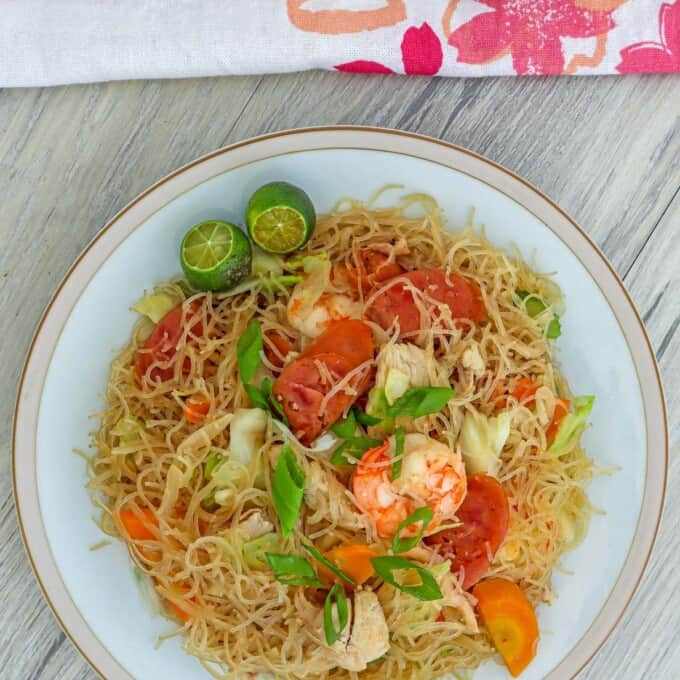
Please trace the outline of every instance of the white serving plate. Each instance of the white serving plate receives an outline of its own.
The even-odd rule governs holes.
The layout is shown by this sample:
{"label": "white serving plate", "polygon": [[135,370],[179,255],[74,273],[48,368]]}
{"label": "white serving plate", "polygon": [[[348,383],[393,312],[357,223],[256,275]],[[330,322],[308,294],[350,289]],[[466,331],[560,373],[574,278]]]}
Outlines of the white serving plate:
{"label": "white serving plate", "polygon": [[[434,194],[454,230],[461,226],[473,206],[491,241],[504,248],[514,244],[541,271],[556,271],[567,305],[558,357],[575,394],[596,394],[591,427],[584,436],[585,445],[600,466],[621,468],[616,474],[595,479],[589,491],[592,502],[607,513],[595,516],[585,542],[564,560],[573,575],[554,574],[555,605],[538,609],[542,636],[537,657],[522,677],[526,679],[575,677],[609,635],[629,602],[649,558],[663,504],[668,452],[666,413],[658,368],[642,323],[626,290],[601,252],[562,210],[525,181],[482,157],[440,141],[408,133],[371,128],[329,127],[276,133],[230,146],[197,160],[158,182],[123,209],[79,256],[49,304],[30,347],[16,405],[13,452],[15,497],[23,538],[39,582],[62,627],[92,666],[107,679],[201,680],[208,677],[197,661],[184,652],[177,638],[154,650],[157,635],[173,625],[147,611],[134,584],[130,561],[122,542],[94,552],[88,548],[102,539],[87,492],[83,461],[71,453],[72,448],[86,448],[93,421],[88,417],[99,409],[112,356],[127,341],[135,316],[129,309],[145,288],[180,273],[178,247],[183,233],[194,223],[214,217],[242,223],[247,196],[262,183],[281,178],[305,187],[319,211],[327,211],[343,195],[366,199],[386,183],[402,183],[408,190]],[[476,680],[492,680],[510,677],[502,666],[488,662],[475,675]]]}

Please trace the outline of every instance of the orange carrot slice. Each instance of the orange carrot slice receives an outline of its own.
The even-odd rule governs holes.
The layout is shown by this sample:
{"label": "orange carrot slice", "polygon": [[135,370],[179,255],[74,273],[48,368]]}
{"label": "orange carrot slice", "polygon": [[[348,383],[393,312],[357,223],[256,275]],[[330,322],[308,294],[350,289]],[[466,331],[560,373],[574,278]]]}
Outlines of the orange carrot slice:
{"label": "orange carrot slice", "polygon": [[138,540],[154,540],[158,537],[151,530],[149,525],[154,526],[158,526],[157,520],[151,509],[146,508],[141,510],[139,514],[130,509],[124,509],[120,510],[119,515],[120,520],[131,539]]}
{"label": "orange carrot slice", "polygon": [[204,396],[199,394],[189,397],[184,404],[184,416],[187,421],[194,424],[198,424],[202,423],[210,408],[210,401]]}
{"label": "orange carrot slice", "polygon": [[537,618],[531,605],[522,591],[517,585],[507,580],[495,578],[480,582],[473,588],[472,593],[477,600],[477,608],[481,618],[489,633],[495,646],[513,677],[517,677],[529,664],[535,656],[539,637]]}
{"label": "orange carrot slice", "polygon": [[[326,558],[355,581],[358,586],[362,584],[375,574],[370,560],[378,554],[367,545],[358,544],[338,545],[324,554]],[[318,564],[318,574],[321,581],[327,584],[331,584],[335,582],[346,583],[322,564]]]}
{"label": "orange carrot slice", "polygon": [[569,399],[559,399],[556,401],[552,419],[546,430],[546,437],[548,445],[552,444],[563,420],[570,411],[571,403]]}

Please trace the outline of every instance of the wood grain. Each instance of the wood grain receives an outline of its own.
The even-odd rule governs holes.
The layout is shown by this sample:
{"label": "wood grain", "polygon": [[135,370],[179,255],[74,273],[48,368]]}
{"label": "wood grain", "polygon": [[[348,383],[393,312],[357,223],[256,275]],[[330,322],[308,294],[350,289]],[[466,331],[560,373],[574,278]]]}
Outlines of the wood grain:
{"label": "wood grain", "polygon": [[680,535],[674,530],[680,521],[680,469],[676,454],[680,436],[680,237],[680,87],[674,77],[449,80],[314,72],[279,76],[155,82],[129,82],[0,92],[0,243],[0,400],[0,583],[1,677],[10,680],[84,680],[96,677],[58,627],[35,582],[20,541],[13,506],[9,457],[13,403],[24,355],[42,309],[73,259],[108,219],[148,185],[196,156],[255,134],[298,126],[337,123],[381,125],[434,135],[491,157],[533,182],[573,215],[599,244],[624,278],[646,321],[662,367],[670,412],[672,456],[667,504],[658,543],[640,589],[618,628],[581,678],[680,678],[680,648],[674,643],[680,622]]}

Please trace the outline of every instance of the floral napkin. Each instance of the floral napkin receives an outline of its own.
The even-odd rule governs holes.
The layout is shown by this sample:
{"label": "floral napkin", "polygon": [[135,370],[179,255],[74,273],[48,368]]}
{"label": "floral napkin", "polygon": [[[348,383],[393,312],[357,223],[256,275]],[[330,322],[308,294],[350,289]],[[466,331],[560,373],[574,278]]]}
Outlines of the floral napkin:
{"label": "floral napkin", "polygon": [[570,75],[680,72],[680,0],[58,0],[9,0],[3,3],[0,25],[0,86],[48,85],[107,80],[283,72],[320,68],[359,73],[403,73],[413,75],[470,76],[511,75]]}

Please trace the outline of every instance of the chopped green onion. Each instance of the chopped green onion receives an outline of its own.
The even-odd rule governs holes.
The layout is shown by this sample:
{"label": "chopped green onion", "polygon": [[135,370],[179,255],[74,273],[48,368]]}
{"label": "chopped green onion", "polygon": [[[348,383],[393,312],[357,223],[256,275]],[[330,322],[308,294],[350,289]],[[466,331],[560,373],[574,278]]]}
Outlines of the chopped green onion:
{"label": "chopped green onion", "polygon": [[263,380],[260,388],[270,406],[269,411],[280,420],[287,425],[289,424],[281,404],[275,397],[273,394],[273,382],[269,377],[265,377]]}
{"label": "chopped green onion", "polygon": [[223,455],[217,451],[211,450],[204,463],[204,478],[211,481],[213,474],[218,466],[221,465],[224,460]]}
{"label": "chopped green onion", "polygon": [[296,457],[290,446],[286,442],[282,449],[274,471],[272,490],[273,502],[278,515],[284,537],[290,534],[297,521],[300,511],[304,494],[305,476],[297,461]]}
{"label": "chopped green onion", "polygon": [[[427,601],[442,599],[443,595],[439,586],[433,575],[426,569],[404,558],[397,556],[383,556],[370,559],[375,571],[386,583],[420,600]],[[421,580],[419,585],[403,585],[398,582],[393,574],[397,571],[415,571]]]}
{"label": "chopped green onion", "polygon": [[331,462],[335,465],[355,465],[365,452],[382,444],[382,440],[366,437],[354,437],[344,441],[334,452],[331,458]]}
{"label": "chopped green onion", "polygon": [[[342,585],[336,583],[329,591],[324,604],[324,614],[323,616],[326,641],[329,646],[333,645],[340,637],[343,631],[348,624],[349,616],[347,599]],[[334,617],[337,621],[337,627],[335,624]]]}
{"label": "chopped green onion", "polygon": [[314,558],[318,562],[323,565],[337,576],[351,585],[356,585],[356,581],[342,571],[311,544],[303,544],[303,546]]}
{"label": "chopped green onion", "polygon": [[341,423],[336,423],[331,429],[337,436],[343,439],[349,439],[353,437],[355,433],[357,424],[355,413],[351,410],[346,420]]}
{"label": "chopped green onion", "polygon": [[401,476],[402,466],[402,457],[404,449],[405,439],[405,432],[403,427],[397,427],[394,434],[395,440],[395,460],[392,466],[392,479],[393,481],[397,479]]}
{"label": "chopped green onion", "polygon": [[261,277],[260,284],[265,288],[271,291],[281,290],[299,283],[303,280],[303,276],[291,275],[280,275],[282,276],[270,277]]}
{"label": "chopped green onion", "polygon": [[248,384],[244,384],[244,388],[253,406],[261,409],[269,413],[276,418],[288,426],[288,421],[286,417],[281,404],[276,399],[273,394],[273,384],[270,378],[265,377],[262,382],[261,387]]}
{"label": "chopped green onion", "polygon": [[304,558],[294,556],[270,553],[265,553],[266,558],[274,573],[276,580],[286,585],[297,586],[323,587],[321,583],[318,579],[315,571],[311,564]]}
{"label": "chopped green onion", "polygon": [[367,662],[367,665],[369,665],[381,662],[387,657],[387,654],[385,654],[372,660]]}
{"label": "chopped green onion", "polygon": [[556,313],[553,318],[549,323],[546,330],[546,337],[550,339],[556,339],[560,337],[561,333],[561,323],[558,315]]}
{"label": "chopped green onion", "polygon": [[248,384],[244,384],[244,388],[253,406],[269,412],[270,408],[265,395],[262,389],[253,385]]}
{"label": "chopped green onion", "polygon": [[373,426],[378,424],[381,422],[381,418],[362,412],[356,409],[352,409],[354,413],[355,411],[356,419],[361,425],[366,426]]}
{"label": "chopped green onion", "polygon": [[415,387],[408,390],[387,409],[387,414],[394,418],[402,416],[410,417],[415,419],[430,414],[439,412],[448,402],[454,395],[454,390],[449,387]]}
{"label": "chopped green onion", "polygon": [[263,346],[262,331],[258,320],[252,319],[239,339],[237,343],[237,360],[239,373],[243,383],[247,385],[253,378],[261,362],[261,357]]}
{"label": "chopped green onion", "polygon": [[[412,514],[399,524],[393,540],[392,549],[395,554],[406,552],[415,547],[420,541],[434,514],[431,508],[425,506],[415,510]],[[422,523],[420,529],[416,536],[408,537],[402,539],[400,535],[402,531],[411,525],[418,522]]]}
{"label": "chopped green onion", "polygon": [[[525,308],[530,317],[534,318],[546,310],[547,306],[543,300],[539,297],[526,291],[519,290],[515,292],[519,299],[524,302]],[[559,319],[559,315],[555,314],[546,328],[546,337],[550,339],[557,339],[561,334],[561,324]]]}

